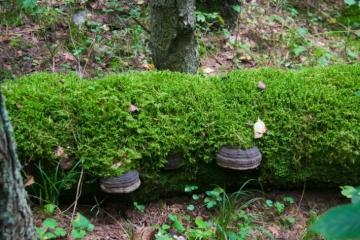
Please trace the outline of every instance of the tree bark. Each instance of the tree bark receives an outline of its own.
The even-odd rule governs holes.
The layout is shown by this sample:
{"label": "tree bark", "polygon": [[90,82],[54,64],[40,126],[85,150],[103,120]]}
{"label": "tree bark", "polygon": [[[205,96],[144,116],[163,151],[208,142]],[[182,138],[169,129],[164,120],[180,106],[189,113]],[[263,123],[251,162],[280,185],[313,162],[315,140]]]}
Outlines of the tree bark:
{"label": "tree bark", "polygon": [[195,15],[195,0],[152,0],[150,4],[151,9],[150,18],[150,26],[151,30],[150,41],[150,46],[154,63],[157,68],[161,70],[168,70],[181,72],[196,73],[200,63],[195,34],[195,28],[196,24]]}
{"label": "tree bark", "polygon": [[27,194],[24,188],[22,177],[20,173],[20,169],[21,167],[16,154],[15,143],[12,137],[12,130],[5,107],[3,96],[0,91],[0,111],[1,115],[0,120],[0,240],[30,240],[37,239],[33,224],[32,214],[30,208],[27,203]]}

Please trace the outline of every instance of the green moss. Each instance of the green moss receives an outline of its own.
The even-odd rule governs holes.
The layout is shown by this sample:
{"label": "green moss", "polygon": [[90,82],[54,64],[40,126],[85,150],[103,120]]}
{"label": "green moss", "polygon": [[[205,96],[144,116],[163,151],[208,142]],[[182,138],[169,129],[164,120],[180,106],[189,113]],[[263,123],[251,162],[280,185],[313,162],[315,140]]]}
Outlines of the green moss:
{"label": "green moss", "polygon": [[[71,159],[79,161],[92,179],[120,174],[130,169],[139,169],[146,188],[143,192],[154,193],[153,189],[181,190],[183,185],[189,182],[197,182],[203,185],[209,184],[238,183],[250,175],[222,170],[215,165],[214,157],[217,150],[224,144],[240,146],[244,148],[258,145],[263,154],[263,163],[258,174],[263,181],[284,186],[298,184],[306,180],[313,182],[355,183],[359,181],[360,143],[360,97],[356,94],[360,89],[360,65],[305,69],[301,71],[285,71],[270,69],[236,71],[221,77],[209,78],[169,72],[131,73],[110,76],[95,80],[80,80],[74,75],[38,73],[5,83],[2,87],[15,131],[20,158],[31,165],[40,161],[48,163],[47,169],[52,169],[59,161],[54,152],[58,146],[63,147]],[[173,173],[165,173],[162,169],[167,155],[175,151],[183,153],[186,163],[184,169]],[[262,119],[269,129],[262,139],[254,140],[252,125],[258,118]],[[128,113],[129,103],[135,104],[141,111],[137,114]],[[258,81],[264,81],[268,88],[263,92],[259,92],[256,87]]]}

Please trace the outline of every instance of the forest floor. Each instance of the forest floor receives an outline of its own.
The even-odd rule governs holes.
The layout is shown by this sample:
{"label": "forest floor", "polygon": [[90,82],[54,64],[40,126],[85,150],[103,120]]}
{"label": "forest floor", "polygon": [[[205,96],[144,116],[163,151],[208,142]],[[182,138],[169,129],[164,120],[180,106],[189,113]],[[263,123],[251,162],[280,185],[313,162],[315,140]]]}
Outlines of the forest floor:
{"label": "forest floor", "polygon": [[[148,44],[149,35],[147,31],[148,11],[145,1],[84,1],[79,4],[69,4],[68,1],[59,0],[55,1],[38,1],[39,6],[23,12],[12,5],[0,5],[0,12],[4,16],[0,21],[0,79],[11,78],[36,71],[64,72],[73,71],[84,77],[93,77],[132,70],[153,70]],[[227,29],[221,16],[216,12],[197,11],[197,32],[201,57],[201,66],[200,73],[215,74],[235,69],[253,67],[271,66],[283,68],[298,68],[304,66],[325,65],[341,63],[351,63],[360,61],[360,30],[344,24],[346,20],[340,15],[345,3],[341,0],[315,1],[298,1],[291,5],[288,1],[271,0],[273,1],[252,0],[242,3],[238,20],[232,30]]]}
{"label": "forest floor", "polygon": [[[13,5],[0,2],[0,52],[0,80],[11,78],[37,71],[63,72],[74,71],[85,78],[96,77],[111,73],[119,73],[131,70],[151,71],[154,69],[148,48],[147,15],[146,1],[82,1],[78,4],[72,4],[67,1],[38,1],[38,6],[29,6],[24,10],[20,10]],[[251,0],[243,2],[235,28],[231,30],[226,28],[221,17],[215,12],[197,11],[198,28],[197,32],[201,57],[201,66],[200,73],[213,75],[236,69],[269,66],[290,69],[295,69],[300,67],[360,62],[360,30],[345,24],[338,9],[344,8],[344,2],[339,0],[319,1],[299,1],[295,4],[291,4],[287,1],[274,0],[270,1]],[[248,232],[249,239],[319,239],[307,232],[308,225],[321,213],[333,206],[345,201],[337,190],[319,191],[272,191],[266,194],[263,198],[241,212],[243,232]],[[206,220],[216,215],[217,210],[208,210],[201,201],[193,202],[188,196],[144,204],[124,206],[114,203],[100,203],[93,206],[79,205],[78,210],[88,217],[96,227],[86,239],[123,239],[148,240],[155,234],[154,229],[159,229],[167,222],[170,212],[180,217],[185,225],[194,226],[188,221],[199,216]],[[57,210],[55,217],[63,227],[69,228],[70,212]],[[35,221],[38,227],[46,215],[40,208],[34,207]],[[190,203],[194,206],[193,211],[188,209]]]}
{"label": "forest floor", "polygon": [[[194,202],[191,197],[183,196],[157,201],[135,207],[130,203],[126,205],[112,201],[93,205],[79,205],[77,210],[89,218],[95,226],[94,231],[89,234],[86,239],[91,240],[118,240],[122,239],[145,240],[149,240],[153,239],[155,234],[165,225],[172,225],[168,217],[171,214],[177,216],[186,229],[199,230],[194,222],[195,219],[200,218],[210,222],[219,215],[219,210],[216,208],[208,210],[202,201]],[[333,190],[310,190],[300,191],[272,191],[263,195],[262,198],[239,212],[242,224],[236,227],[244,234],[244,238],[234,238],[238,240],[245,239],[277,239],[290,240],[303,239],[307,240],[314,239],[323,239],[311,233],[308,228],[314,222],[318,215],[324,212],[330,207],[346,202],[346,200],[340,193]],[[70,223],[72,209],[64,210],[69,206],[67,205],[56,211],[54,218],[58,220],[59,224],[66,229],[71,229]],[[36,226],[40,226],[42,221],[48,216],[41,208],[34,208]],[[176,228],[172,227],[168,232],[176,239],[186,239],[184,238],[175,238],[183,235],[176,232]],[[284,204],[284,208],[280,208],[276,207],[276,203]],[[194,209],[188,210],[189,204],[194,204]],[[269,201],[275,203],[270,208]],[[155,238],[158,239],[167,239],[165,238]]]}

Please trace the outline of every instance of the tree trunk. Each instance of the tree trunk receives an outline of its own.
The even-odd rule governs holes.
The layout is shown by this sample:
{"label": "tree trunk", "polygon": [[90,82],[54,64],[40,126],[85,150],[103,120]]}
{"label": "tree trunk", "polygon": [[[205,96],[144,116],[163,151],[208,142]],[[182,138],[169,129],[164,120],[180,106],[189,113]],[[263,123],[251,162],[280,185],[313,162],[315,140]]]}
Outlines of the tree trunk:
{"label": "tree trunk", "polygon": [[21,167],[16,155],[15,144],[12,135],[12,129],[6,111],[3,97],[0,92],[0,111],[1,115],[0,120],[0,240],[30,240],[37,239],[34,229],[32,215],[30,208],[27,203],[27,195],[25,190],[20,172]]}
{"label": "tree trunk", "polygon": [[195,34],[195,27],[196,23],[195,16],[195,0],[152,0],[150,4],[151,9],[150,18],[151,35],[150,36],[150,46],[154,63],[157,68],[161,70],[168,70],[181,72],[196,73],[200,63]]}
{"label": "tree trunk", "polygon": [[226,26],[231,29],[232,29],[236,26],[239,13],[234,10],[233,6],[240,5],[239,0],[225,0],[224,6],[221,12],[221,14],[223,17],[225,21]]}

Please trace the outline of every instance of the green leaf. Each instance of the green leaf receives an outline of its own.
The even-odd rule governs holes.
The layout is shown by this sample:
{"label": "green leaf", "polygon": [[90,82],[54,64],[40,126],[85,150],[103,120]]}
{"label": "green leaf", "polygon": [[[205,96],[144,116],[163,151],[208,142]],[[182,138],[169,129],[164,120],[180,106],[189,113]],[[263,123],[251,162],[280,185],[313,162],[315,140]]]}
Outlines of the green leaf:
{"label": "green leaf", "polygon": [[192,199],[196,201],[197,200],[201,197],[197,194],[193,194],[192,197]]}
{"label": "green leaf", "polygon": [[349,49],[348,48],[347,53],[348,57],[351,59],[356,60],[358,58],[358,54],[355,52]]}
{"label": "green leaf", "polygon": [[56,227],[54,233],[57,237],[64,237],[66,236],[66,232],[65,229],[64,229],[60,227]]}
{"label": "green leaf", "polygon": [[55,211],[57,207],[56,205],[52,204],[45,204],[43,208],[45,212],[49,214],[53,214]]}
{"label": "green leaf", "polygon": [[307,28],[298,28],[297,30],[298,34],[302,37],[304,37],[309,33]]}
{"label": "green leaf", "polygon": [[170,229],[170,226],[167,224],[163,224],[161,227],[162,230],[166,232]]}
{"label": "green leaf", "polygon": [[323,235],[327,239],[335,239],[339,240],[352,239],[360,239],[360,204],[347,204],[332,208],[324,214],[311,226],[311,230],[316,233]]}
{"label": "green leaf", "polygon": [[85,237],[86,235],[86,231],[81,229],[72,229],[71,233],[71,237],[75,239],[81,239]]}
{"label": "green leaf", "polygon": [[45,239],[54,239],[58,237],[53,233],[51,232],[46,232],[43,237]]}
{"label": "green leaf", "polygon": [[290,204],[294,204],[294,202],[295,202],[293,198],[289,196],[285,196],[284,198],[283,196],[283,201],[289,203]]}
{"label": "green leaf", "polygon": [[344,1],[347,5],[351,6],[356,4],[356,0],[344,0]]}
{"label": "green leaf", "polygon": [[239,5],[232,5],[232,7],[235,12],[240,13],[241,11],[241,6]]}
{"label": "green leaf", "polygon": [[205,222],[202,218],[198,216],[197,218],[196,216],[195,223],[198,228],[205,229],[209,227],[207,226],[209,226],[207,222]]}
{"label": "green leaf", "polygon": [[216,206],[217,205],[216,201],[213,200],[209,198],[205,198],[204,202],[205,202],[207,208],[210,209]]}
{"label": "green leaf", "polygon": [[35,0],[22,0],[21,3],[22,7],[27,10],[31,10],[36,7],[37,1]]}
{"label": "green leaf", "polygon": [[304,46],[297,46],[293,49],[293,53],[294,51],[295,56],[299,56],[304,52],[307,50]]}
{"label": "green leaf", "polygon": [[265,201],[266,206],[271,207],[273,206],[273,201],[269,199]]}
{"label": "green leaf", "polygon": [[340,186],[341,190],[341,194],[346,197],[350,199],[352,198],[353,194],[356,190],[353,186]]}
{"label": "green leaf", "polygon": [[195,209],[194,205],[193,204],[189,204],[187,207],[187,210],[192,211]]}
{"label": "green leaf", "polygon": [[235,232],[231,231],[230,231],[228,235],[228,240],[238,240],[237,234]]}
{"label": "green leaf", "polygon": [[136,210],[137,209],[139,211],[143,213],[145,210],[145,205],[144,204],[140,204],[136,202],[133,202],[133,204]]}
{"label": "green leaf", "polygon": [[42,224],[44,227],[53,229],[58,226],[58,224],[56,220],[52,218],[46,218],[43,222]]}
{"label": "green leaf", "polygon": [[42,227],[36,227],[36,232],[40,237],[43,236],[46,232],[46,228]]}
{"label": "green leaf", "polygon": [[169,214],[168,219],[169,217],[170,222],[171,220],[173,224],[175,229],[178,231],[176,232],[183,233],[185,230],[185,228],[177,217],[177,216],[173,214]]}
{"label": "green leaf", "polygon": [[285,209],[285,205],[283,203],[276,201],[274,204],[274,206],[276,210],[277,213],[279,214],[283,213]]}
{"label": "green leaf", "polygon": [[184,191],[187,192],[191,192],[198,189],[198,186],[194,185],[186,185]]}
{"label": "green leaf", "polygon": [[83,229],[85,230],[89,228],[87,227],[91,224],[89,220],[81,214],[79,213],[77,213],[76,217],[72,223],[72,226],[75,228],[79,229]]}

